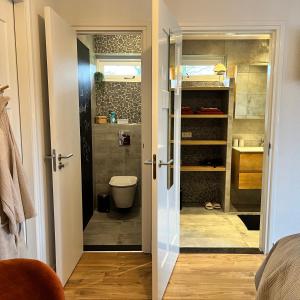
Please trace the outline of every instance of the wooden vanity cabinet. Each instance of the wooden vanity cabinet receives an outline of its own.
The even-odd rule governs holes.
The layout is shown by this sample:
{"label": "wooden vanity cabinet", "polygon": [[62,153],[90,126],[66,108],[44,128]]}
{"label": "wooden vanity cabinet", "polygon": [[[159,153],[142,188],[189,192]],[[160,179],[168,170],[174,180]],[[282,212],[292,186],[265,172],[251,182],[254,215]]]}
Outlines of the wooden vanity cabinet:
{"label": "wooden vanity cabinet", "polygon": [[262,188],[262,179],[263,157],[263,153],[251,152],[241,152],[233,148],[232,172],[232,181],[234,186],[238,189],[246,190],[247,189],[256,190]]}

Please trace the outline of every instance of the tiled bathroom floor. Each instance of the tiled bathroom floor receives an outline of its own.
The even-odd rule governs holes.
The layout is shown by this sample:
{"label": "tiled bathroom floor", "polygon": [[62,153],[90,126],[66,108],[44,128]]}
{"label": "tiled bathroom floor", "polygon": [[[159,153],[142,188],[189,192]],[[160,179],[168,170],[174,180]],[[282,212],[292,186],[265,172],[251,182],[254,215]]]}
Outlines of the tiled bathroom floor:
{"label": "tiled bathroom floor", "polygon": [[180,246],[185,247],[230,248],[258,248],[259,244],[259,231],[249,231],[237,215],[226,214],[221,211],[215,210],[209,211],[202,207],[186,207],[181,210],[181,237]]}
{"label": "tiled bathroom floor", "polygon": [[112,211],[109,213],[101,213],[95,210],[93,216],[86,227],[84,231],[84,245],[141,245],[141,221],[139,209],[135,209],[127,213],[121,213],[116,211]]}

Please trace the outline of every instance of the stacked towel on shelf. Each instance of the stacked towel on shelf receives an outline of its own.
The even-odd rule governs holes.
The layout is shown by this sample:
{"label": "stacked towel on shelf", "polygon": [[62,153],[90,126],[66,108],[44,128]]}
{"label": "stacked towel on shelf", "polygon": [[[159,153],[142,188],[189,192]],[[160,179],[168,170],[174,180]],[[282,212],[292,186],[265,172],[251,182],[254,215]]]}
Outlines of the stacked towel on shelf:
{"label": "stacked towel on shelf", "polygon": [[216,107],[202,107],[195,112],[197,114],[224,114],[224,112],[220,109]]}
{"label": "stacked towel on shelf", "polygon": [[182,106],[181,111],[182,114],[185,115],[189,114],[193,114],[193,111],[191,107],[187,106]]}

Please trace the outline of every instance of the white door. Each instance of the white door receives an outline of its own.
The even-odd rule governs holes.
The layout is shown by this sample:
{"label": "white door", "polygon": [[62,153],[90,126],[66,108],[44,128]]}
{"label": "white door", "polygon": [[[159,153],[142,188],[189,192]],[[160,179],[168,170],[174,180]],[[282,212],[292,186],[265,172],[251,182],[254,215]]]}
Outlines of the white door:
{"label": "white door", "polygon": [[64,285],[70,276],[82,254],[83,250],[82,219],[81,171],[80,150],[79,98],[78,94],[77,53],[76,33],[65,21],[54,12],[51,8],[47,7],[45,11],[46,38],[49,96],[50,123],[51,135],[53,187],[55,234],[56,262],[56,271]]}
{"label": "white door", "polygon": [[162,299],[164,293],[168,283],[179,253],[179,240],[180,200],[180,153],[181,99],[181,76],[180,72],[181,56],[181,46],[182,40],[180,30],[176,21],[169,11],[163,0],[153,0],[152,42],[152,144],[153,160],[157,160],[154,165],[152,189],[153,187],[153,196],[152,203],[153,207],[152,216],[152,258],[153,268],[152,273],[153,295],[153,299]]}
{"label": "white door", "polygon": [[4,95],[9,97],[10,99],[7,110],[14,135],[18,146],[21,153],[21,141],[20,120],[19,105],[18,90],[17,73],[16,56],[15,43],[14,20],[14,13],[13,2],[10,0],[0,0],[0,86],[10,85],[5,91]]}

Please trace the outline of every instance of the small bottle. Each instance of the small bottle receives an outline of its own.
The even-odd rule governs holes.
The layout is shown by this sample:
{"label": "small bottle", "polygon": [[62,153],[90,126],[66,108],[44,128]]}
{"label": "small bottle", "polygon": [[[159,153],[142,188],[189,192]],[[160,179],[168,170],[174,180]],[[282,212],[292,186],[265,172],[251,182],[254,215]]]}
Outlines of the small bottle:
{"label": "small bottle", "polygon": [[109,115],[110,119],[110,123],[112,124],[116,124],[117,122],[117,117],[115,112],[111,111]]}

